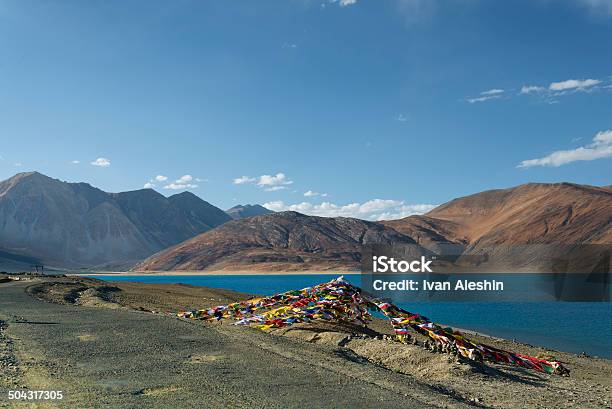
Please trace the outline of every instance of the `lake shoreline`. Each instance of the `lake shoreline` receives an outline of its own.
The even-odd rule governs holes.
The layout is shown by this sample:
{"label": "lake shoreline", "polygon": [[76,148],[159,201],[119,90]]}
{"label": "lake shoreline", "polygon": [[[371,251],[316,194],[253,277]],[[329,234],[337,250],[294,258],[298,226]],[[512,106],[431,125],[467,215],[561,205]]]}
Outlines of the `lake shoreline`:
{"label": "lake shoreline", "polygon": [[179,276],[259,276],[263,275],[272,276],[284,276],[329,274],[341,276],[342,275],[361,275],[360,271],[332,271],[328,272],[324,271],[298,271],[270,272],[250,271],[246,270],[240,271],[228,271],[219,270],[215,271],[170,271],[148,272],[119,272],[115,271],[103,272],[81,273],[65,273],[66,276],[94,277],[97,276],[127,276],[150,277]]}
{"label": "lake shoreline", "polygon": [[[537,309],[531,302],[517,303],[508,302],[492,303],[455,302],[435,303],[428,302],[416,303],[405,302],[399,304],[402,308],[419,313],[433,320],[453,327],[462,328],[496,337],[515,339],[523,342],[578,354],[584,352],[588,354],[612,358],[612,350],[610,344],[593,341],[601,330],[598,323],[604,306],[599,303],[538,303]],[[182,283],[191,286],[209,287],[263,295],[269,295],[307,287],[337,278],[341,273],[331,274],[312,273],[277,275],[259,274],[227,275],[175,274],[169,275],[141,274],[137,275],[127,274],[85,275],[89,277],[112,282],[136,282],[154,284]],[[562,317],[571,314],[578,314],[586,318],[581,334],[573,332]],[[345,275],[345,278],[360,287],[360,275]],[[498,320],[499,315],[505,317],[502,321]]]}

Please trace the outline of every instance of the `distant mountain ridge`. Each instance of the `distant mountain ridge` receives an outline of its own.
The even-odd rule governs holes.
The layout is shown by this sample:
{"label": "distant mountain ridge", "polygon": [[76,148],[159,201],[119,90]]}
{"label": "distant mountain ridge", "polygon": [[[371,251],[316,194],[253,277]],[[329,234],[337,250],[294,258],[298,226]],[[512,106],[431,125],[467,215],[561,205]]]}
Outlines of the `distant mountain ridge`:
{"label": "distant mountain ridge", "polygon": [[69,183],[50,178],[37,172],[19,173],[0,183],[0,250],[15,257],[34,257],[42,263],[68,267],[88,267],[100,265],[121,265],[133,263],[158,251],[213,228],[232,219],[226,213],[191,193],[184,192],[167,198],[151,189],[147,189],[118,193],[107,193],[86,183]]}
{"label": "distant mountain ridge", "polygon": [[266,208],[258,204],[253,205],[249,204],[244,205],[237,205],[225,211],[231,218],[236,220],[248,217],[256,216],[274,213],[273,211]]}

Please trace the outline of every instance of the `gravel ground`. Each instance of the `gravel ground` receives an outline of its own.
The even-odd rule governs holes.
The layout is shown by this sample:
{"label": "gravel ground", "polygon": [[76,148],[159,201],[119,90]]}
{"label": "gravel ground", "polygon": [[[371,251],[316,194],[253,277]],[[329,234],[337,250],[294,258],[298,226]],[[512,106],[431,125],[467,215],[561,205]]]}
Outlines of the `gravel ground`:
{"label": "gravel ground", "polygon": [[572,370],[571,377],[552,376],[498,365],[473,365],[444,354],[432,353],[423,348],[424,339],[417,339],[418,345],[403,345],[388,339],[389,324],[376,319],[368,329],[349,324],[319,323],[303,324],[266,333],[251,328],[180,320],[166,313],[228,303],[248,296],[230,291],[181,285],[114,283],[82,278],[35,278],[25,281],[0,283],[0,406],[26,407],[22,404],[7,400],[7,390],[48,389],[64,391],[65,399],[60,402],[47,403],[47,407],[236,407],[274,408],[279,407],[463,407],[538,408],[561,407],[612,407],[612,363],[608,360],[578,356],[473,334],[475,338],[496,346],[529,354],[554,354]]}

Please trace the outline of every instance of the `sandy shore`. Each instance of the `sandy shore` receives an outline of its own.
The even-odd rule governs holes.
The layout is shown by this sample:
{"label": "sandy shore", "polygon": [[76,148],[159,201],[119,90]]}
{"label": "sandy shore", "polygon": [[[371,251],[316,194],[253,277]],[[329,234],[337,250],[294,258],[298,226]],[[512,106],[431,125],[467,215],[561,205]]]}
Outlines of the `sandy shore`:
{"label": "sandy shore", "polygon": [[69,389],[70,405],[104,401],[116,407],[184,407],[187,399],[200,400],[203,384],[209,400],[201,405],[205,407],[219,407],[220,402],[230,402],[232,407],[303,407],[304,400],[318,406],[353,407],[448,407],[542,408],[559,407],[599,408],[612,406],[612,361],[550,350],[474,333],[469,337],[494,346],[536,356],[555,356],[571,370],[571,377],[548,375],[510,366],[472,363],[443,353],[433,353],[425,348],[425,340],[415,336],[416,345],[398,343],[390,339],[391,327],[385,320],[374,319],[367,328],[348,323],[314,322],[265,332],[224,322],[209,323],[176,319],[174,313],[179,310],[203,308],[247,298],[249,294],[177,284],[147,284],[101,281],[77,276],[0,284],[11,299],[0,298],[0,316],[5,329],[0,331],[0,366],[3,370],[0,387],[13,385],[31,387],[61,385]]}

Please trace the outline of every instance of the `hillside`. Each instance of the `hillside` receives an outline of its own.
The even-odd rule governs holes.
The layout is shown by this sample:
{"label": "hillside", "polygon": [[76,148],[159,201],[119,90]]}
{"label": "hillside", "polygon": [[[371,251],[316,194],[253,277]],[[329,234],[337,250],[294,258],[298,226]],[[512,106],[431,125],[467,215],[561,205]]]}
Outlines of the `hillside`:
{"label": "hillside", "polygon": [[612,190],[608,187],[601,187],[563,183],[557,184],[527,184],[512,188],[487,191],[453,200],[434,209],[424,216],[411,216],[403,219],[383,222],[399,231],[412,236],[421,233],[424,240],[461,243],[475,247],[497,244],[511,245],[519,244],[568,243],[591,243],[595,244],[612,243]]}
{"label": "hillside", "polygon": [[[531,265],[552,263],[552,259],[565,257],[563,253],[579,247],[576,251],[585,252],[584,244],[612,244],[612,190],[608,187],[599,187],[566,183],[550,184],[539,184],[531,183],[507,189],[491,190],[453,200],[434,209],[424,216],[411,216],[403,219],[382,222],[398,231],[412,237],[425,247],[434,250],[446,245],[460,247],[463,254],[468,255],[484,254],[497,263],[521,267]],[[589,252],[597,246],[591,246]]]}
{"label": "hillside", "polygon": [[142,271],[185,270],[246,270],[254,269],[272,271],[304,270],[313,269],[323,270],[334,269],[358,269],[361,258],[361,247],[368,244],[415,243],[412,239],[378,223],[349,218],[328,218],[308,216],[295,212],[281,212],[233,221],[152,256],[135,266],[133,270]]}

